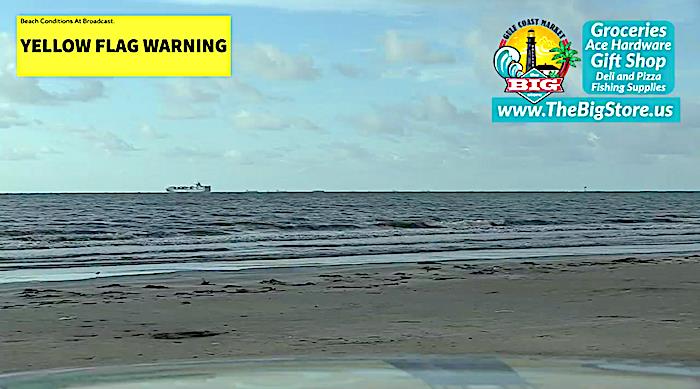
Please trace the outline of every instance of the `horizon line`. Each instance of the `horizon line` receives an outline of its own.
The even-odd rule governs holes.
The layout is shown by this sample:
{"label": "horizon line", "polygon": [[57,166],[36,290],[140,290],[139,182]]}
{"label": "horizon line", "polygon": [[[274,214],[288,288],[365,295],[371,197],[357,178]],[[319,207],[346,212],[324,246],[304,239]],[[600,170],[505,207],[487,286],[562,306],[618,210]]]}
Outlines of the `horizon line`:
{"label": "horizon line", "polygon": [[76,191],[62,192],[58,191],[28,192],[0,192],[0,195],[35,195],[58,194],[144,194],[189,195],[226,194],[264,194],[287,193],[309,194],[332,193],[340,194],[345,193],[356,193],[360,194],[381,193],[695,193],[700,192],[700,189],[692,189],[686,190],[670,189],[668,190],[255,190],[233,191],[214,191],[207,193],[170,193],[163,191],[128,191],[124,192],[110,191]]}

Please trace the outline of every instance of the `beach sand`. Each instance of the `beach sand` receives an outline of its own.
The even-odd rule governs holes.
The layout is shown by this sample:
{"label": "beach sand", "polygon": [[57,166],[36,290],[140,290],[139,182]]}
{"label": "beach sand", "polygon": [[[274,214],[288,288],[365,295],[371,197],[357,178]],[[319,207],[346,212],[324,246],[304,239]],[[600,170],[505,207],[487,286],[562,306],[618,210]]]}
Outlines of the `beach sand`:
{"label": "beach sand", "polygon": [[700,254],[677,256],[641,256],[578,258],[574,260],[516,261],[486,264],[455,262],[293,268],[232,272],[207,272],[107,278],[79,281],[10,284],[0,285],[0,372],[53,368],[159,362],[164,361],[303,356],[323,356],[487,353],[491,354],[602,357],[627,357],[645,359],[700,360]]}

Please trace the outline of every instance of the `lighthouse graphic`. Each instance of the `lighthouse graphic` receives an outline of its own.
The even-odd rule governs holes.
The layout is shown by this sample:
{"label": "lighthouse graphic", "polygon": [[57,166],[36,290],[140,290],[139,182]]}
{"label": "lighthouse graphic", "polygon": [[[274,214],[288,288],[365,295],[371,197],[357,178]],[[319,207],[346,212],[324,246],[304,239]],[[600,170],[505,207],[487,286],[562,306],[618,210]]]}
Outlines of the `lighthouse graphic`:
{"label": "lighthouse graphic", "polygon": [[536,44],[535,37],[535,31],[532,29],[528,30],[527,43],[526,66],[526,73],[532,69],[537,68],[536,53],[535,48]]}

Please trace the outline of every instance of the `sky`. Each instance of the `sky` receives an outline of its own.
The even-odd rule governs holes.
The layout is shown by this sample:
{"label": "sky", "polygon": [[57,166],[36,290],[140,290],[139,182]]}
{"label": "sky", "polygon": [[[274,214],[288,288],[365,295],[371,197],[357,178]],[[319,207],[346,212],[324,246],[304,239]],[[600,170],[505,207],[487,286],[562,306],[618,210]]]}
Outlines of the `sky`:
{"label": "sky", "polygon": [[[700,92],[699,39],[700,3],[696,0],[664,1],[564,1],[348,0],[170,0],[152,1],[108,0],[44,0],[0,3],[0,192],[160,192],[167,186],[203,182],[217,191],[334,190],[434,190],[477,191],[588,190],[700,190]],[[590,19],[647,19],[672,21],[676,28],[676,86],[672,95],[682,98],[681,124],[491,124],[490,98],[503,95],[503,80],[493,71],[492,56],[506,27],[526,17],[550,19],[560,26],[580,52],[582,25]],[[15,16],[19,14],[231,14],[233,22],[233,76],[228,78],[16,78],[14,69]],[[565,84],[567,96],[582,96],[580,67],[569,72]]]}

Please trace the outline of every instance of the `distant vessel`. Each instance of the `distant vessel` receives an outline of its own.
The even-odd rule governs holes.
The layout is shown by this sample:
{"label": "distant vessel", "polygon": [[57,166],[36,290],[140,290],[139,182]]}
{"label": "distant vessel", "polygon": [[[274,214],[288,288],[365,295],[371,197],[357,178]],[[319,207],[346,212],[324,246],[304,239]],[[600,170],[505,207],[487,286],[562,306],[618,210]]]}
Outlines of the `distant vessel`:
{"label": "distant vessel", "polygon": [[203,186],[199,182],[195,185],[189,186],[171,186],[166,188],[167,192],[172,193],[207,193],[211,192],[211,186]]}

